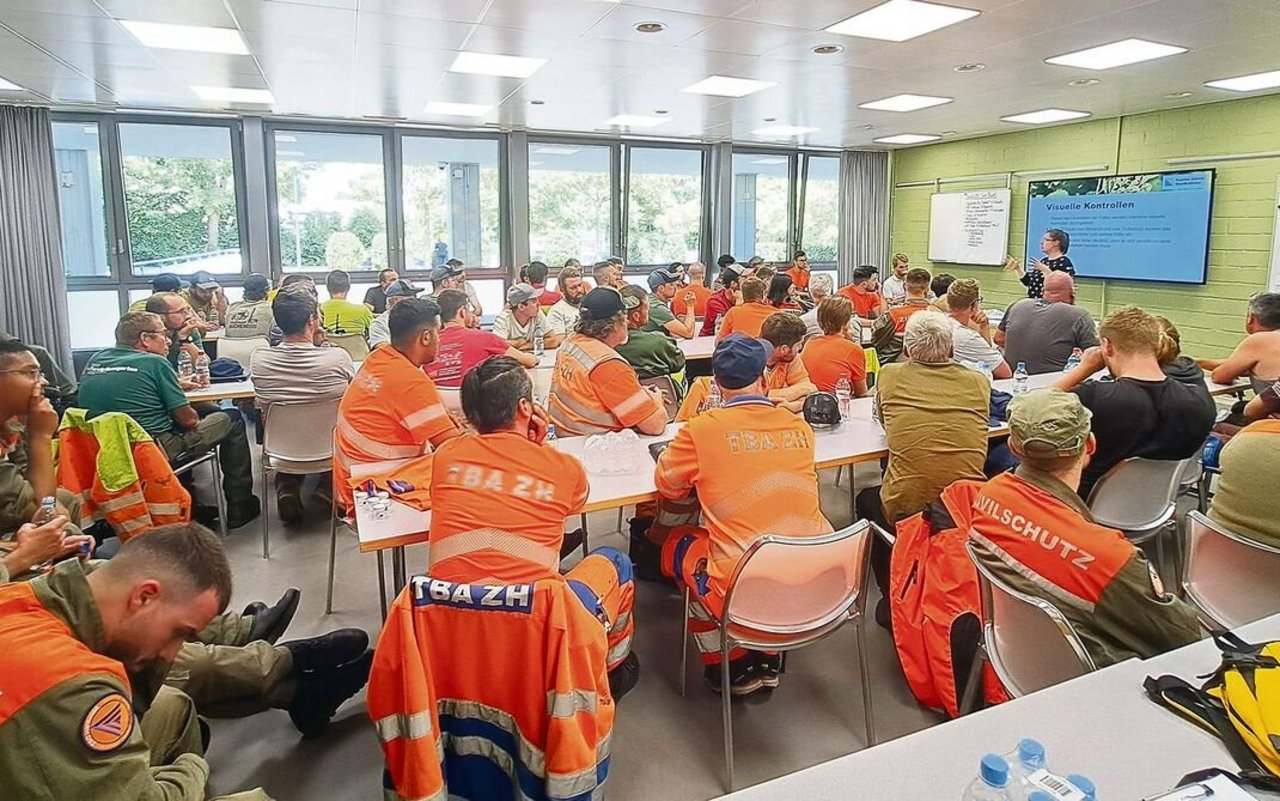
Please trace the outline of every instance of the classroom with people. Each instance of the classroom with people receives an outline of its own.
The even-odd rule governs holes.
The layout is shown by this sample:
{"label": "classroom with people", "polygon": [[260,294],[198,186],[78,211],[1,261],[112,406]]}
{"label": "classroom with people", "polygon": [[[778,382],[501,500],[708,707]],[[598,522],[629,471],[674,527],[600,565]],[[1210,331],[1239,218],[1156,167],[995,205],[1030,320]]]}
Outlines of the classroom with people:
{"label": "classroom with people", "polygon": [[7,801],[642,801],[1083,801],[1280,800],[1280,3],[1258,0],[0,0],[0,799]]}

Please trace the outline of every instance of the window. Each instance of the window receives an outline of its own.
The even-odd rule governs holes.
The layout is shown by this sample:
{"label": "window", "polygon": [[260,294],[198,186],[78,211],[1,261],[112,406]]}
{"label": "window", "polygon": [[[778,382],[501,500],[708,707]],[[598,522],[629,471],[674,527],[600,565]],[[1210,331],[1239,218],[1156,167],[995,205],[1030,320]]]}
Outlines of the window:
{"label": "window", "polygon": [[703,208],[703,154],[700,150],[678,149],[634,148],[629,151],[628,196],[627,264],[664,265],[674,261],[693,262],[700,258]]}
{"label": "window", "polygon": [[285,272],[327,272],[331,270],[368,271],[381,269],[390,265],[387,235],[386,192],[382,135],[292,131],[275,131],[275,182],[279,259]]}
{"label": "window", "polygon": [[790,156],[783,154],[747,153],[733,153],[732,160],[734,177],[733,184],[732,229],[733,255],[743,263],[753,256],[759,256],[769,261],[786,262],[791,255],[789,228],[790,204]]}
{"label": "window", "polygon": [[837,256],[839,220],[839,159],[827,157],[808,157],[803,202],[802,247],[806,252],[811,263],[835,263]]}
{"label": "window", "polygon": [[241,242],[231,128],[226,126],[132,123],[119,124],[122,175],[133,275],[149,276],[164,272],[189,274],[201,269],[216,273],[237,273],[242,271]]}
{"label": "window", "polygon": [[531,259],[542,261],[556,269],[569,258],[578,258],[585,266],[609,258],[612,250],[612,212],[611,147],[552,143],[529,143],[529,234]]}
{"label": "window", "polygon": [[84,277],[105,277],[111,274],[99,129],[98,123],[56,122],[52,124],[54,153],[57,172],[64,271],[67,276]]}
{"label": "window", "polygon": [[425,271],[455,257],[471,268],[499,268],[502,262],[500,254],[500,224],[499,141],[490,139],[441,138],[407,135],[401,139],[405,252],[405,265],[411,271]]}
{"label": "window", "polygon": [[96,291],[72,291],[67,294],[71,344],[72,348],[98,348],[111,347],[114,343],[114,331],[116,322],[120,315],[119,302],[119,295],[116,289]]}

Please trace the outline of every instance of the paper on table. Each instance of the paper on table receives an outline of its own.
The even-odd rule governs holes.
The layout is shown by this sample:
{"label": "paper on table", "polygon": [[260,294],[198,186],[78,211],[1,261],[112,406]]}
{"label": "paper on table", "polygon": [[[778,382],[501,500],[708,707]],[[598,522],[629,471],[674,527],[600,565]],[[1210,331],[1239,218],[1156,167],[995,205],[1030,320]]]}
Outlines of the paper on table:
{"label": "paper on table", "polygon": [[1240,787],[1224,774],[1219,773],[1209,778],[1158,796],[1151,797],[1144,801],[1200,801],[1211,798],[1215,801],[1258,801],[1258,797],[1251,794]]}

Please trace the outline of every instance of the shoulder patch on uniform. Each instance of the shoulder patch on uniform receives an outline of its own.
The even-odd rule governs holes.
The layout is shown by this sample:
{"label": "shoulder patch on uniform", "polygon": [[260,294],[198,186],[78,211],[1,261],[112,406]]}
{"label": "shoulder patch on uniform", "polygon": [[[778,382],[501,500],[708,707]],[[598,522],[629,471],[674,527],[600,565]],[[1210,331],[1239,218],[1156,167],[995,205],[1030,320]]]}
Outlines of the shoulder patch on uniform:
{"label": "shoulder patch on uniform", "polygon": [[127,742],[132,732],[134,724],[134,717],[131,703],[121,693],[112,693],[105,696],[95,703],[85,716],[81,726],[81,735],[83,743],[92,751],[102,753],[116,750]]}
{"label": "shoulder patch on uniform", "polygon": [[1166,597],[1165,589],[1161,578],[1154,564],[1148,562],[1147,566],[1151,585],[1157,600],[1164,600]]}

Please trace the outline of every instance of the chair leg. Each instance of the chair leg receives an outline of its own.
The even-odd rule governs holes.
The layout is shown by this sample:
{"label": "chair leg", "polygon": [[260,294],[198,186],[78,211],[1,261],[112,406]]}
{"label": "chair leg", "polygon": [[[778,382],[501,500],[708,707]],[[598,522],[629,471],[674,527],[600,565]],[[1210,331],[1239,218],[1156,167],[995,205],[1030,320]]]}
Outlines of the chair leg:
{"label": "chair leg", "polygon": [[583,541],[582,548],[583,556],[586,557],[589,553],[589,534],[587,524],[587,517],[586,513],[582,513],[580,517],[583,534]]}
{"label": "chair leg", "polygon": [[843,471],[843,465],[837,467],[837,472],[835,478],[835,485],[838,486],[841,482],[842,475]]}
{"label": "chair leg", "polygon": [[227,506],[222,484],[222,472],[220,462],[220,446],[216,446],[214,450],[215,456],[210,462],[213,478],[215,500],[219,515],[219,523],[221,536],[225,539],[228,535],[227,518]]}
{"label": "chair leg", "polygon": [[617,522],[616,529],[619,533],[623,533],[623,520],[625,508],[620,506],[618,509],[618,517]]}
{"label": "chair leg", "polygon": [[876,744],[875,725],[868,659],[864,635],[865,617],[861,616],[855,622],[864,709],[864,721],[868,748]]}
{"label": "chair leg", "polygon": [[960,716],[966,715],[974,710],[979,689],[983,685],[984,667],[987,660],[987,656],[984,644],[980,642],[976,650],[965,685],[958,711]]}
{"label": "chair leg", "polygon": [[261,526],[263,546],[263,559],[269,559],[269,538],[268,521],[270,517],[271,505],[270,500],[271,496],[268,490],[268,465],[265,455],[261,461],[261,480],[263,505]]}
{"label": "chair leg", "polygon": [[729,650],[727,633],[722,624],[719,630],[721,641],[721,679],[722,722],[724,734],[724,750],[727,784],[726,791],[732,793],[735,789],[733,751],[733,740],[731,710],[731,691],[729,667]]}
{"label": "chair leg", "polygon": [[682,631],[679,687],[681,698],[686,697],[687,674],[687,657],[689,634],[689,627],[690,609],[689,605],[690,591],[685,586],[682,609]]}
{"label": "chair leg", "polygon": [[[326,614],[331,614],[333,605],[333,595],[335,576],[336,548],[336,539],[338,516],[335,498],[331,505],[330,526],[330,542],[328,568],[328,575],[326,609]],[[378,564],[381,568],[381,560]]]}
{"label": "chair leg", "polygon": [[1211,474],[1207,471],[1203,471],[1197,484],[1197,498],[1198,502],[1197,507],[1198,511],[1203,514],[1207,512],[1209,499],[1208,498],[1211,478]]}

